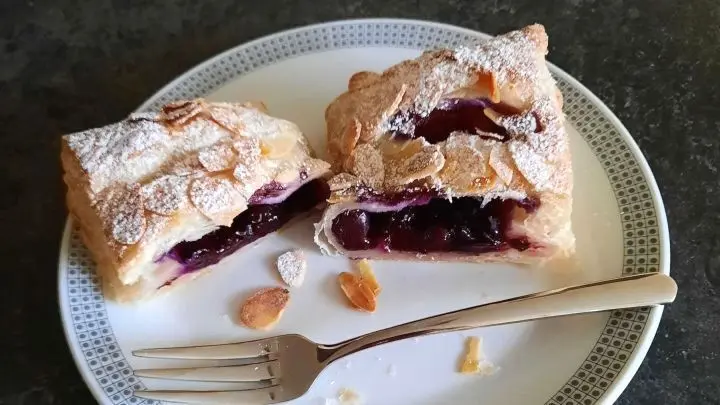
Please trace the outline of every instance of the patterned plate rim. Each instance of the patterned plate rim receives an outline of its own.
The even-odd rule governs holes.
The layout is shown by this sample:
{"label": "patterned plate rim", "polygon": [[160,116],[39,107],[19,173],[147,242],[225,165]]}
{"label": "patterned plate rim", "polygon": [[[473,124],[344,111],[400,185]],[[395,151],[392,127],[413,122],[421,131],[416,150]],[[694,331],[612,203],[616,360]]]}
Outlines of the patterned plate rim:
{"label": "patterned plate rim", "polygon": [[[234,47],[198,64],[169,83],[147,100],[137,111],[151,109],[174,98],[202,96],[224,84],[256,69],[287,59],[319,51],[374,46],[418,49],[457,45],[488,37],[486,34],[461,27],[430,21],[402,19],[357,19],[335,21],[303,26],[265,36]],[[557,66],[547,63],[566,99],[566,115],[602,163],[613,188],[621,213],[624,249],[622,274],[658,271],[669,275],[670,262],[669,231],[662,197],[650,168],[637,144],[622,123],[606,105],[584,86]],[[120,349],[108,321],[103,299],[97,286],[97,277],[88,271],[87,256],[73,229],[72,219],[67,219],[60,247],[58,282],[60,313],[68,345],[83,378],[98,402],[124,405],[157,404],[131,396],[133,389],[141,389],[145,386],[132,375],[132,370]],[[546,405],[588,405],[613,403],[623,391],[638,369],[654,338],[663,310],[661,306],[612,312],[600,337],[576,372],[546,401]]]}

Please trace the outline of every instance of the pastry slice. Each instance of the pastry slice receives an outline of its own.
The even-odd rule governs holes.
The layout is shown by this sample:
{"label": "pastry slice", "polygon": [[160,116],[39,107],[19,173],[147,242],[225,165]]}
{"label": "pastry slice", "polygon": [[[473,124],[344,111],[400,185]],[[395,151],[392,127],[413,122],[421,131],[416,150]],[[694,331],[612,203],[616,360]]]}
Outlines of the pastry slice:
{"label": "pastry slice", "polygon": [[527,263],[573,254],[575,242],[571,227],[572,185],[571,155],[562,110],[562,96],[546,67],[547,37],[541,24],[527,27],[462,48],[427,51],[416,59],[403,61],[381,73],[359,72],[351,77],[347,91],[331,102],[325,113],[328,135],[328,152],[337,175],[330,180],[331,196],[321,221],[316,226],[316,241],[326,253],[338,253],[357,258],[413,258],[425,260],[496,261]]}
{"label": "pastry slice", "polygon": [[140,300],[193,277],[239,249],[278,229],[295,217],[325,202],[329,193],[326,179],[330,165],[314,157],[307,141],[295,124],[268,115],[262,104],[213,103],[197,99],[168,104],[156,113],[136,114],[114,124],[63,136],[61,154],[69,211],[79,227],[81,237],[95,260],[107,297],[120,301]]}

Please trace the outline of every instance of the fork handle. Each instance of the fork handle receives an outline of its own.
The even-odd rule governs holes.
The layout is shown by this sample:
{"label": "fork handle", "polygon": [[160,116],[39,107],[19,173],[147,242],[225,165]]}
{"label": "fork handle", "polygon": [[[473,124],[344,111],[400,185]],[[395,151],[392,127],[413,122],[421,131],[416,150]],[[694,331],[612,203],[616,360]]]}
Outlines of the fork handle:
{"label": "fork handle", "polygon": [[399,325],[371,333],[334,345],[321,345],[327,355],[325,362],[327,364],[353,353],[386,343],[419,336],[534,320],[553,317],[602,311],[664,304],[673,302],[677,292],[677,285],[671,277],[657,273],[621,277],[598,282],[573,286],[522,296],[447,313]]}

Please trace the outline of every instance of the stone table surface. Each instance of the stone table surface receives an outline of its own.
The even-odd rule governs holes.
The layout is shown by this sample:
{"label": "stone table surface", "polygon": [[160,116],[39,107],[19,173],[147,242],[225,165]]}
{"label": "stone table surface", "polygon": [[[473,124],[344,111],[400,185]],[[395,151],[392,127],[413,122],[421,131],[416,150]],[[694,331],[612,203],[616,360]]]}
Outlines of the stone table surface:
{"label": "stone table surface", "polygon": [[167,82],[195,64],[223,50],[262,35],[305,24],[354,17],[402,17],[441,21],[496,34],[534,21],[545,24],[551,39],[550,60],[580,80],[616,113],[636,139],[654,171],[666,205],[672,240],[672,273],[681,288],[676,302],[667,308],[652,347],[637,374],[619,400],[619,404],[720,404],[720,186],[720,96],[718,90],[720,74],[720,3],[714,1],[630,0],[487,1],[369,0],[157,1],[137,0],[3,0],[0,5],[0,169],[3,277],[0,283],[0,404],[89,404],[95,402],[78,373],[66,345],[57,308],[56,278],[58,247],[65,216],[59,160],[59,135],[121,119]]}

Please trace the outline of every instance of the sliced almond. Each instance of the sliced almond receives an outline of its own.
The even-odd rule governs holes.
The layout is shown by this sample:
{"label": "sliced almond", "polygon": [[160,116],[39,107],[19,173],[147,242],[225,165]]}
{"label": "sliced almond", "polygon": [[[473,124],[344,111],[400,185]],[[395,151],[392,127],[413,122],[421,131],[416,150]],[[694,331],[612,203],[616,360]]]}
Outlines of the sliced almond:
{"label": "sliced almond", "polygon": [[243,304],[240,310],[240,321],[246,326],[253,329],[267,330],[273,327],[280,319],[289,301],[289,290],[278,287],[260,289],[249,297]]}
{"label": "sliced almond", "polygon": [[449,138],[444,147],[445,164],[439,174],[440,179],[455,190],[463,192],[475,191],[479,191],[477,179],[483,178],[486,174],[486,169],[485,158],[482,152],[473,145],[467,135],[460,135]]}
{"label": "sliced almond", "polygon": [[354,149],[351,165],[351,172],[357,176],[361,181],[374,188],[378,188],[382,186],[385,176],[383,159],[379,151],[369,144],[361,144]]}
{"label": "sliced almond", "polygon": [[552,180],[554,167],[546,161],[544,156],[538,153],[528,144],[519,140],[509,142],[508,147],[515,165],[526,180],[539,192],[546,191],[556,191],[557,185]]}
{"label": "sliced almond", "polygon": [[263,155],[271,159],[278,159],[288,154],[293,150],[297,143],[297,138],[294,136],[286,134],[274,137],[262,139],[260,142],[260,150]]}
{"label": "sliced almond", "polygon": [[421,150],[405,160],[393,160],[392,165],[388,167],[388,171],[385,182],[386,186],[401,186],[434,174],[441,170],[445,163],[445,159],[437,145],[427,145]]}
{"label": "sliced almond", "polygon": [[234,187],[230,180],[223,178],[200,177],[195,179],[190,185],[189,194],[190,199],[194,206],[215,223],[219,225],[229,226],[238,212],[242,211],[245,204],[244,199]]}
{"label": "sliced almond", "polygon": [[227,170],[233,167],[236,161],[236,152],[230,144],[219,143],[202,149],[198,153],[198,159],[205,169],[209,172],[217,172]]}
{"label": "sliced almond", "polygon": [[357,177],[347,173],[341,173],[334,176],[328,181],[328,185],[331,191],[344,190],[350,188],[359,184],[359,180]]}
{"label": "sliced almond", "polygon": [[187,177],[176,175],[164,175],[142,186],[141,191],[144,201],[144,208],[161,215],[172,215],[188,203],[188,186],[191,180]]}
{"label": "sliced almond", "polygon": [[388,136],[380,141],[379,148],[385,159],[389,160],[400,161],[408,158],[421,151],[428,143],[422,137],[409,140],[405,140],[393,139],[392,136]]}
{"label": "sliced almond", "polygon": [[357,268],[360,274],[360,281],[368,286],[372,292],[374,296],[378,296],[381,290],[381,288],[377,279],[368,260],[366,259],[362,259],[357,262]]}
{"label": "sliced almond", "polygon": [[307,265],[304,253],[301,249],[295,249],[284,253],[279,256],[276,263],[278,271],[283,281],[290,287],[300,287],[304,281]]}
{"label": "sliced almond", "polygon": [[191,100],[189,101],[180,101],[167,104],[162,108],[161,120],[171,127],[181,127],[193,120],[205,111],[206,104],[199,100]]}
{"label": "sliced almond", "polygon": [[368,312],[374,312],[376,308],[376,298],[372,290],[367,283],[363,283],[361,279],[352,273],[344,272],[339,275],[338,280],[341,288],[348,299],[355,308]]}
{"label": "sliced almond", "polygon": [[514,172],[511,166],[512,162],[512,158],[506,147],[500,144],[495,144],[490,152],[489,161],[489,165],[497,174],[497,175],[506,185],[510,185],[512,181]]}

